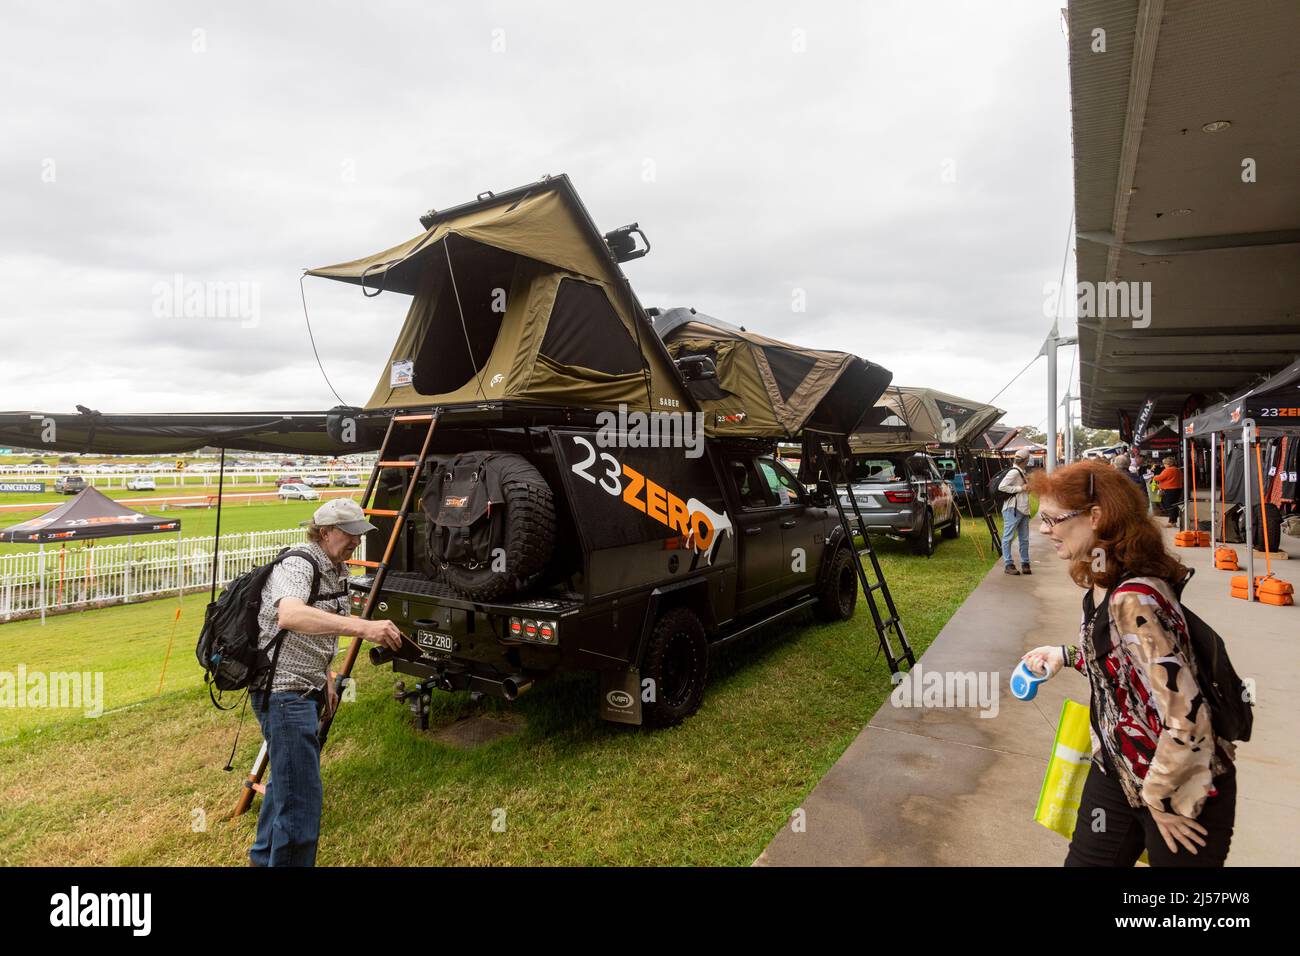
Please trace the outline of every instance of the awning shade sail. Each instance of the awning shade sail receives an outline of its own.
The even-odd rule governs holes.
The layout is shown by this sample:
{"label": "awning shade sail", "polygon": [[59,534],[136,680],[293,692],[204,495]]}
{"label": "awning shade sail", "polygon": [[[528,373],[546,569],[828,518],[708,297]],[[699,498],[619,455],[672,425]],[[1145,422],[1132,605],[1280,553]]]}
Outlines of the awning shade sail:
{"label": "awning shade sail", "polygon": [[1228,401],[1217,405],[1183,423],[1184,436],[1190,438],[1207,436],[1211,433],[1241,429],[1247,421],[1254,421],[1259,435],[1266,437],[1300,433],[1300,360],[1296,360],[1275,375]]}
{"label": "awning shade sail", "polygon": [[[0,413],[0,444],[55,452],[93,452],[109,454],[168,454],[192,451],[208,446],[253,451],[340,455],[375,450],[382,438],[382,426],[353,409],[339,408],[326,412],[293,412],[113,414],[52,414],[22,411]],[[339,436],[342,441],[331,437],[330,430]]]}
{"label": "awning shade sail", "polygon": [[1006,412],[1000,408],[924,387],[890,386],[876,403],[877,414],[851,436],[850,445],[855,450],[892,451],[921,450],[931,445],[952,446],[971,446]]}
{"label": "awning shade sail", "polygon": [[859,425],[889,383],[892,372],[847,352],[808,349],[741,329],[689,309],[671,309],[656,314],[655,326],[675,360],[704,356],[712,361],[717,377],[691,382],[689,388],[705,414],[706,435],[794,438],[806,429],[841,435],[849,434]]}
{"label": "awning shade sail", "polygon": [[566,177],[560,176],[424,218],[431,228],[403,244],[352,262],[310,270],[307,274],[413,295],[407,318],[366,407],[375,410],[506,400],[578,407],[639,410],[690,409],[694,406],[613,256]]}
{"label": "awning shade sail", "polygon": [[111,500],[93,487],[88,487],[66,503],[36,518],[30,519],[0,531],[0,543],[29,543],[62,542],[98,538],[176,531],[180,529],[180,520],[161,518],[139,512]]}

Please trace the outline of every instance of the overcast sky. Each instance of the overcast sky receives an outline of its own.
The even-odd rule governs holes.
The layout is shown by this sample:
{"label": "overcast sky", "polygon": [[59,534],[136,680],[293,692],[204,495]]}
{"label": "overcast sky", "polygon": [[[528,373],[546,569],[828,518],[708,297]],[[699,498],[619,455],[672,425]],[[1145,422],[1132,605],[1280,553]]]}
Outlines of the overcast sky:
{"label": "overcast sky", "polygon": [[[637,220],[653,242],[651,255],[624,268],[645,305],[689,306],[799,344],[852,351],[894,371],[894,380],[987,401],[1036,353],[1051,323],[1044,313],[1044,285],[1060,278],[1072,198],[1066,46],[1056,0],[811,3],[109,3],[8,3],[0,32],[0,322],[0,408],[71,411],[76,402],[109,412],[322,409],[336,403],[311,355],[299,292],[301,270],[367,255],[419,233],[418,214],[536,180],[542,173],[568,173],[602,230]],[[345,402],[363,404],[381,373],[410,299],[394,294],[366,300],[355,286],[308,278],[305,293],[325,370]],[[257,320],[169,313],[162,292],[181,282],[242,282],[257,293]],[[1046,417],[1046,364],[1041,360],[999,399],[1010,423],[1037,425]],[[1073,350],[1063,350],[1062,390]]]}

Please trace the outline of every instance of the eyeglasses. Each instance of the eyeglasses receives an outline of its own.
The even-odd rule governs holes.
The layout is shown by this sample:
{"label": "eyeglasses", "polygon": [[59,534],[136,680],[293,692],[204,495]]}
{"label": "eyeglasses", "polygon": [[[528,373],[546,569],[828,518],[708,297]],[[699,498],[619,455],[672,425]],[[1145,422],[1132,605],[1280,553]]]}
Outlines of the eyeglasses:
{"label": "eyeglasses", "polygon": [[1049,530],[1061,523],[1083,514],[1088,509],[1080,509],[1053,516],[1040,512],[1039,516],[1041,521]]}

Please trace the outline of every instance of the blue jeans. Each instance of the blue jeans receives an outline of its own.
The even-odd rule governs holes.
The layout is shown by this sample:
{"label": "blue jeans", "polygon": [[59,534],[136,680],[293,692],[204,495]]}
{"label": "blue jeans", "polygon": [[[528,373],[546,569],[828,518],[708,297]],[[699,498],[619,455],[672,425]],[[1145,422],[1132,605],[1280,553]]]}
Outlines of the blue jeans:
{"label": "blue jeans", "polygon": [[263,692],[254,692],[251,698],[269,752],[270,778],[259,813],[255,842],[249,852],[250,863],[260,866],[313,866],[316,858],[322,806],[322,791],[318,729],[320,713],[317,700],[309,694],[290,691],[271,693],[268,709],[263,709]]}
{"label": "blue jeans", "polygon": [[1029,516],[1020,512],[1013,506],[1003,510],[1002,515],[1003,522],[1002,543],[1002,554],[1005,563],[1009,565],[1014,563],[1011,556],[1011,544],[1014,537],[1019,533],[1019,548],[1021,565],[1029,565]]}

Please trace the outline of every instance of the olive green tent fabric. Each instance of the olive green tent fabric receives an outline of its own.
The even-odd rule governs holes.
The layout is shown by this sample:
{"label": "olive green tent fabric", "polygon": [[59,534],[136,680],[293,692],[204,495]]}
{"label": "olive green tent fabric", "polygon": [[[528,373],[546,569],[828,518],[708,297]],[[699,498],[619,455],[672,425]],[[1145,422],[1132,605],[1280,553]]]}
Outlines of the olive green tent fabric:
{"label": "olive green tent fabric", "polygon": [[853,451],[897,452],[922,450],[931,445],[969,445],[1005,414],[1004,410],[925,387],[890,386],[877,402],[877,423],[860,428],[849,440]]}
{"label": "olive green tent fabric", "polygon": [[709,320],[708,316],[698,316],[695,320],[682,322],[664,333],[665,343],[674,359],[701,354],[713,359],[718,378],[693,384],[694,395],[705,413],[706,435],[796,438],[806,427],[843,435],[855,428],[888,384],[891,372],[849,353],[809,349]]}
{"label": "olive green tent fabric", "polygon": [[541,183],[521,198],[507,202],[486,200],[436,222],[426,233],[391,249],[347,263],[310,270],[310,274],[413,295],[407,317],[366,408],[374,410],[506,400],[597,408],[625,406],[640,411],[689,410],[693,405],[667,354],[644,320],[638,321],[639,308],[565,178]]}
{"label": "olive green tent fabric", "polygon": [[594,278],[608,276],[609,268],[594,249],[574,211],[558,189],[539,188],[539,192],[512,203],[489,204],[439,222],[421,234],[383,251],[349,262],[307,270],[307,274],[365,285],[369,288],[411,294],[417,291],[426,261],[443,253],[437,244],[448,235],[458,235],[489,246],[545,262],[560,269]]}

